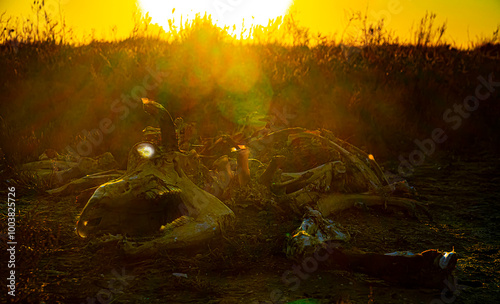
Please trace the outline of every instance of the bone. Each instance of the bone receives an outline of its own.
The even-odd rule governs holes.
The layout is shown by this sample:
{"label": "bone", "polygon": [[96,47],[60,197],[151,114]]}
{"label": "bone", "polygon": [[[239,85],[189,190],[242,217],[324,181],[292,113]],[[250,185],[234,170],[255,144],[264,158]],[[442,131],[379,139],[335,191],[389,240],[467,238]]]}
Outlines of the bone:
{"label": "bone", "polygon": [[347,242],[351,239],[349,233],[338,224],[329,219],[325,219],[320,212],[309,207],[308,206],[303,218],[302,225],[293,232],[291,237],[287,240],[286,251],[287,258],[303,257],[306,252],[311,249],[313,250],[326,244],[334,242]]}
{"label": "bone", "polygon": [[217,197],[220,197],[225,191],[229,186],[235,174],[231,169],[231,165],[228,156],[224,155],[215,161],[213,165],[214,169],[209,172],[212,178],[213,182],[210,188],[214,191],[209,192],[213,194]]}
{"label": "bone", "polygon": [[340,145],[345,147],[350,153],[357,155],[360,159],[364,158],[377,176],[380,180],[384,186],[389,184],[388,180],[373,156],[373,155],[367,153],[353,145],[334,136],[331,131],[323,129],[320,131],[324,134],[323,136],[336,143]]}
{"label": "bone", "polygon": [[[301,138],[310,138],[319,142],[324,146],[336,151],[344,158],[346,166],[352,168],[350,172],[357,175],[356,178],[359,178],[360,182],[368,186],[372,191],[376,192],[382,187],[388,184],[388,183],[374,159],[364,152],[344,142],[337,139],[330,133],[323,132],[325,136],[321,135],[316,131],[308,132],[304,129],[298,128],[290,128],[271,133],[261,138],[250,141],[248,145],[257,151],[265,151],[270,144],[276,141],[286,141],[289,145],[294,139]],[[360,171],[358,174],[353,171]]]}
{"label": "bone", "polygon": [[114,179],[121,177],[124,173],[117,170],[111,170],[109,171],[101,172],[96,174],[88,175],[82,178],[74,180],[69,183],[57,188],[45,191],[51,195],[67,195],[83,191],[87,189],[92,188],[107,182]]}
{"label": "bone", "polygon": [[[135,236],[144,236],[159,232],[162,225],[169,227],[169,223],[184,215],[192,219],[181,226],[165,230],[165,236],[150,244],[155,246],[150,251],[146,249],[149,245],[137,251],[154,253],[155,249],[167,249],[195,245],[200,241],[212,238],[224,223],[231,222],[234,218],[234,213],[216,197],[201,189],[192,182],[186,175],[182,167],[181,158],[185,156],[180,152],[169,152],[159,149],[153,158],[138,157],[135,165],[128,167],[127,172],[118,179],[100,186],[90,198],[80,216],[77,226],[77,232],[81,237],[96,236],[108,233]],[[132,148],[130,155],[138,155],[136,149]]]}
{"label": "bone", "polygon": [[311,181],[309,181],[313,178],[314,174],[314,173],[310,171],[308,171],[303,173],[299,176],[291,180],[285,182],[273,184],[271,188],[273,193],[278,194],[286,193],[287,194],[293,193],[302,189],[308,185]]}
{"label": "bone", "polygon": [[320,141],[335,150],[348,160],[347,165],[356,167],[359,171],[361,173],[359,177],[364,179],[368,181],[368,185],[375,191],[381,188],[382,186],[388,184],[383,175],[379,176],[376,172],[377,170],[372,168],[372,163],[369,155],[365,153],[358,149],[355,151],[360,153],[366,157],[368,164],[360,160],[360,157],[357,157],[350,145],[346,145],[345,144],[346,148],[342,147],[341,142],[336,142],[326,137],[319,135],[314,132],[305,132],[298,135],[292,135],[295,136],[306,137],[310,137]]}
{"label": "bone", "polygon": [[[126,256],[135,258],[156,256],[162,250],[166,249],[171,250],[201,246],[215,236],[222,233],[227,228],[231,226],[234,219],[234,214],[226,207],[211,205],[204,211],[195,218],[185,216],[177,220],[170,224],[163,227],[164,236],[160,237],[148,242],[131,244],[132,243],[125,243],[124,249]],[[213,209],[210,207],[216,207]]]}
{"label": "bone", "polygon": [[[286,189],[285,193],[289,194],[298,191],[306,186],[311,183],[324,176],[328,177],[327,178],[326,187],[329,187],[331,183],[333,174],[340,174],[345,173],[345,169],[342,162],[338,161],[330,162],[304,172],[294,173],[282,173],[282,177],[287,177],[292,178],[292,180],[282,183],[273,184],[273,188],[279,192],[279,188],[284,188]],[[343,168],[344,170],[340,170]]]}
{"label": "bone", "polygon": [[169,112],[160,104],[154,101],[150,100],[146,98],[142,98],[143,106],[145,111],[154,117],[159,121],[162,137],[162,144],[166,149],[168,151],[179,151],[177,137],[174,123],[172,118]]}
{"label": "bone", "polygon": [[270,163],[263,174],[260,176],[259,181],[261,184],[268,187],[271,186],[272,180],[274,176],[277,171],[282,165],[283,161],[285,160],[285,156],[279,155],[273,157]]}
{"label": "bone", "polygon": [[166,230],[164,236],[155,239],[145,243],[135,243],[137,244],[126,243],[124,248],[126,256],[133,257],[148,257],[155,256],[162,249],[177,249],[201,245],[205,242],[213,238],[220,230],[216,222],[208,219],[198,220],[197,221],[189,217],[183,224]]}
{"label": "bone", "polygon": [[248,160],[250,151],[244,146],[239,146],[239,149],[235,152],[237,152],[237,162],[238,166],[237,173],[239,184],[240,186],[244,186],[248,184],[250,180],[250,173]]}
{"label": "bone", "polygon": [[252,139],[248,144],[248,145],[252,150],[259,151],[271,144],[275,142],[285,141],[289,135],[307,131],[306,129],[297,127],[295,128],[289,128],[273,132],[266,135],[262,137],[256,139]]}
{"label": "bone", "polygon": [[[432,249],[416,254],[400,254],[396,253],[384,254],[369,252],[355,252],[339,248],[333,248],[331,257],[326,264],[327,269],[331,267],[358,271],[374,277],[378,277],[395,284],[406,287],[420,287],[441,289],[448,283],[454,281],[452,273],[456,266],[457,260],[457,255],[453,252],[444,252]],[[440,263],[448,257],[449,263],[444,267],[440,267]]]}
{"label": "bone", "polygon": [[[342,147],[338,144],[332,141],[327,139],[334,148],[351,162],[355,166],[357,167],[362,174],[370,183],[374,190],[378,190],[383,184],[387,184],[387,181],[383,182],[368,165],[363,162],[357,157],[352,153]],[[317,136],[323,138],[325,137]]]}

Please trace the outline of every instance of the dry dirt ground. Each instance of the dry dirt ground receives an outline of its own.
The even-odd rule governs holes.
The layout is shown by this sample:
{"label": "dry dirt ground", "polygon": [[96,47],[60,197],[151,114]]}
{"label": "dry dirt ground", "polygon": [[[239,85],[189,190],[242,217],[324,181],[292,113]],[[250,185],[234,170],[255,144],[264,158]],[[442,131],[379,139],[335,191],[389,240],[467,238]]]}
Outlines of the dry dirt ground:
{"label": "dry dirt ground", "polygon": [[[329,269],[320,263],[315,270],[305,274],[294,291],[281,278],[300,263],[286,258],[283,252],[285,236],[296,228],[302,220],[283,208],[279,210],[267,203],[261,195],[242,193],[239,199],[225,202],[234,210],[238,220],[234,228],[225,232],[222,238],[196,249],[174,252],[160,252],[157,256],[145,259],[132,259],[124,256],[119,242],[109,242],[103,245],[91,239],[79,239],[74,232],[76,219],[83,206],[72,197],[56,198],[19,192],[17,206],[21,211],[18,221],[18,283],[16,300],[23,303],[271,303],[278,298],[287,303],[500,303],[500,232],[497,228],[500,216],[498,198],[500,194],[500,157],[481,155],[466,159],[444,155],[438,158],[428,159],[408,180],[417,190],[420,201],[427,203],[432,218],[420,215],[416,218],[399,211],[379,208],[346,210],[332,219],[346,227],[353,237],[350,246],[367,251],[382,253],[404,250],[419,252],[432,248],[448,251],[455,250],[459,255],[456,276],[461,287],[452,295],[444,289],[401,288],[359,273]],[[0,298],[6,299],[5,283],[3,289]],[[387,169],[396,164],[385,163]]]}

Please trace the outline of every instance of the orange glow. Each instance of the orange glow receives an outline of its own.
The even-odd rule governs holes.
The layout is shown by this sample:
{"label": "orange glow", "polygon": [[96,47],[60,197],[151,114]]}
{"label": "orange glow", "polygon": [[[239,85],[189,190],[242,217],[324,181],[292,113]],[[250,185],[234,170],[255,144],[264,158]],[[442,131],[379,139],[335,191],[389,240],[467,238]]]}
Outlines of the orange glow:
{"label": "orange glow", "polygon": [[266,26],[270,20],[285,14],[292,1],[290,0],[275,0],[271,1],[263,0],[255,0],[251,1],[245,0],[212,0],[208,1],[204,0],[193,0],[189,1],[181,0],[166,1],[156,0],[139,0],[139,4],[143,11],[148,13],[152,17],[152,21],[168,29],[168,19],[173,19],[175,26],[180,27],[181,20],[193,19],[198,13],[202,16],[206,14],[211,16],[214,23],[221,27],[227,26],[234,29],[237,34],[242,30],[242,23],[245,22],[245,27],[249,27],[253,25],[261,25]]}
{"label": "orange glow", "polygon": [[384,17],[386,27],[394,32],[396,36],[403,40],[411,39],[410,31],[415,31],[421,18],[428,12],[437,13],[436,26],[447,21],[446,41],[465,46],[471,41],[475,41],[480,37],[490,37],[500,23],[500,2],[496,0],[463,1],[442,0],[438,1],[428,0],[413,1],[409,0],[361,0],[339,1],[317,0],[295,0],[290,10],[297,14],[297,20],[304,26],[310,28],[312,32],[320,32],[325,35],[335,35],[339,41],[344,32],[344,40],[349,34],[355,38],[360,35],[360,24],[353,21],[349,22],[349,18],[356,10],[368,16],[368,22],[375,22]]}

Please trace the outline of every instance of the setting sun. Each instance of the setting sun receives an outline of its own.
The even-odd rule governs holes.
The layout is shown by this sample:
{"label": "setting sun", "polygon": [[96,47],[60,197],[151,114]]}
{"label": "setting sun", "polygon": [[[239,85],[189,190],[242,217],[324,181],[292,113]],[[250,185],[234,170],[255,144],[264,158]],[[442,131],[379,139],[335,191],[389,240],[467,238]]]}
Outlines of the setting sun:
{"label": "setting sun", "polygon": [[205,1],[201,0],[189,1],[176,0],[172,1],[150,0],[139,0],[140,6],[144,13],[149,13],[153,23],[163,26],[165,30],[168,30],[168,20],[173,18],[175,26],[179,26],[181,21],[184,22],[188,19],[193,19],[198,14],[202,15],[206,14],[211,15],[213,22],[222,27],[227,26],[231,27],[236,26],[236,34],[241,28],[243,21],[246,27],[253,25],[267,25],[269,20],[285,14],[292,1],[288,0],[271,1],[261,0],[250,1],[234,0],[227,0]]}

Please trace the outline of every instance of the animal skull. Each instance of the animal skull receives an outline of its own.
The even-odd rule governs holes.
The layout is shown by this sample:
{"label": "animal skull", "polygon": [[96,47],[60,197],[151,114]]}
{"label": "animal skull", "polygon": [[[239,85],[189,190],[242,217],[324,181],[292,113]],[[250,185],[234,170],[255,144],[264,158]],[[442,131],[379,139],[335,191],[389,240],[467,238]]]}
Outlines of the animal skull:
{"label": "animal skull", "polygon": [[166,248],[176,248],[189,246],[211,238],[225,225],[230,223],[234,218],[234,213],[217,198],[195,185],[185,174],[183,168],[185,155],[178,150],[173,123],[169,113],[160,105],[144,98],[143,102],[145,110],[159,119],[162,136],[162,145],[157,145],[147,142],[136,144],[131,150],[129,154],[126,173],[119,178],[101,185],[94,193],[87,203],[77,224],[77,233],[82,237],[110,233],[110,234],[147,235],[157,232],[165,225],[162,236],[156,241]]}

